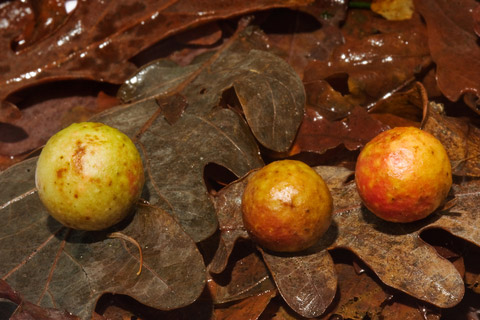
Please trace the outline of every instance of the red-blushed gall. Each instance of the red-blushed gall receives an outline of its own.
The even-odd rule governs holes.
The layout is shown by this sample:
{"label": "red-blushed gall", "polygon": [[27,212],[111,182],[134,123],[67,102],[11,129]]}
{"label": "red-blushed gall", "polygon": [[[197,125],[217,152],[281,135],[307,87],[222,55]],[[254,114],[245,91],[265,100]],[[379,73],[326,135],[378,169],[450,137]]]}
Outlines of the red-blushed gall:
{"label": "red-blushed gall", "polygon": [[105,229],[121,221],[131,212],[134,205],[139,198],[145,181],[142,160],[137,149],[129,137],[116,129],[101,123],[87,122],[73,124],[58,132],[49,139],[42,151],[38,159],[35,178],[39,197],[53,218],[70,228],[85,230],[100,230]]}
{"label": "red-blushed gall", "polygon": [[355,180],[358,192],[366,207],[377,216],[385,220],[393,222],[410,222],[422,219],[429,215],[443,203],[452,185],[452,169],[447,153],[442,143],[429,133],[414,127],[398,127],[381,133],[364,146],[357,160],[355,174]]}
{"label": "red-blushed gall", "polygon": [[305,163],[294,160],[280,160],[269,164],[256,172],[249,178],[242,197],[242,213],[244,225],[252,239],[261,246],[267,249],[279,252],[292,252],[304,250],[316,243],[329,227],[331,223],[333,206],[330,191],[320,175]]}

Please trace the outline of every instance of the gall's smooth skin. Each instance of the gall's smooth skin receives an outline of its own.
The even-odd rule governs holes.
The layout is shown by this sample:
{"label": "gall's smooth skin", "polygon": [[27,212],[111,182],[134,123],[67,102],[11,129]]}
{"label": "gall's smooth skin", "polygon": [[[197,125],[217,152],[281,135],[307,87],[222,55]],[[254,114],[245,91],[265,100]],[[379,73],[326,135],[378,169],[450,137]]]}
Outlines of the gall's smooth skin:
{"label": "gall's smooth skin", "polygon": [[121,221],[131,212],[132,207],[139,198],[144,184],[144,172],[141,158],[133,142],[124,134],[118,130],[101,123],[84,122],[73,124],[57,133],[50,138],[40,154],[36,169],[36,185],[40,199],[53,217],[67,227],[83,230],[100,230],[105,229]]}
{"label": "gall's smooth skin", "polygon": [[242,209],[244,226],[254,241],[266,249],[281,252],[292,252],[304,250],[316,243],[329,227],[332,219],[332,199],[329,189],[319,174],[303,162],[292,160],[281,160],[269,164],[253,174],[249,179],[242,198]]}
{"label": "gall's smooth skin", "polygon": [[377,216],[385,220],[393,222],[411,222],[425,218],[438,208],[444,201],[452,185],[452,171],[450,162],[445,149],[439,140],[429,133],[414,127],[398,127],[381,133],[365,145],[357,160],[355,178],[358,192],[366,207]]}

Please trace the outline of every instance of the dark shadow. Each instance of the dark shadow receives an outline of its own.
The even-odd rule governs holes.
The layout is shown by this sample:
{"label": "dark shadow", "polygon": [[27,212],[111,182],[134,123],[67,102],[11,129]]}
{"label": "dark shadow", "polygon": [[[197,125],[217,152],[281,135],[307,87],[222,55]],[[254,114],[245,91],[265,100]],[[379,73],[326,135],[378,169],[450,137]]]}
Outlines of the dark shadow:
{"label": "dark shadow", "polygon": [[18,306],[14,303],[7,300],[4,300],[0,298],[0,320],[6,320],[10,319],[17,307]]}
{"label": "dark shadow", "polygon": [[223,286],[227,286],[231,282],[232,278],[232,272],[237,262],[251,254],[259,254],[257,251],[255,246],[252,241],[242,239],[236,240],[236,242],[231,254],[230,254],[226,268],[221,273],[217,274],[211,274],[211,276],[218,285]]}
{"label": "dark shadow", "polygon": [[233,172],[226,168],[220,165],[213,163],[208,163],[204,168],[203,176],[205,184],[207,189],[210,194],[214,194],[230,183],[238,179],[238,178]]}
{"label": "dark shadow", "polygon": [[61,224],[57,221],[51,216],[48,216],[47,221],[47,226],[51,233],[56,235],[54,236],[61,241],[65,240],[69,243],[86,244],[94,243],[103,241],[108,238],[108,235],[113,232],[121,231],[127,228],[132,221],[134,217],[135,212],[135,208],[133,208],[130,214],[124,219],[115,225],[107,229],[98,231],[90,231],[78,230],[66,227]]}
{"label": "dark shadow", "polygon": [[279,8],[281,9],[274,9],[263,12],[263,15],[258,15],[257,21],[254,23],[259,23],[262,30],[268,34],[283,34],[295,32],[296,33],[306,33],[313,32],[321,28],[322,24],[313,16],[303,12],[289,9]]}
{"label": "dark shadow", "polygon": [[377,217],[373,213],[363,206],[362,207],[362,217],[365,222],[373,226],[373,228],[379,232],[384,233],[390,235],[404,235],[413,233],[434,222],[440,218],[439,212],[435,212],[423,219],[418,221],[406,223],[399,223],[386,221]]}
{"label": "dark shadow", "polygon": [[332,88],[336,91],[340,93],[344,96],[350,93],[348,85],[348,79],[349,77],[347,73],[340,73],[338,74],[334,74],[329,76],[325,79]]}
{"label": "dark shadow", "polygon": [[21,141],[29,137],[27,133],[23,128],[7,123],[0,122],[0,142],[7,143],[12,143]]}
{"label": "dark shadow", "polygon": [[8,96],[6,100],[16,105],[21,110],[48,100],[71,97],[80,97],[91,96],[96,97],[101,91],[111,96],[115,97],[119,86],[103,82],[83,80],[66,80],[62,81],[54,81],[27,87],[21,90],[15,92]]}

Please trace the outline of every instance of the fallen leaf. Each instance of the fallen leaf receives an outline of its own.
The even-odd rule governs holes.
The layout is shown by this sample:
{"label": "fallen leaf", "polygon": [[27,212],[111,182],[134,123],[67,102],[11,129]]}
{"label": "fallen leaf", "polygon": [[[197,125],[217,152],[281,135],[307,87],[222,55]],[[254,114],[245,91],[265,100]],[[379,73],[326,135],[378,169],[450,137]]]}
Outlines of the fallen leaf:
{"label": "fallen leaf", "polygon": [[[376,119],[378,119],[384,123],[387,122],[391,128],[398,126],[412,126],[419,127],[424,115],[428,103],[428,99],[426,91],[423,85],[418,82],[414,82],[411,87],[404,91],[396,92],[384,99],[379,100],[368,112]],[[387,119],[394,120],[389,122]]]}
{"label": "fallen leaf", "polygon": [[300,77],[303,78],[303,73],[306,66],[310,61],[327,59],[333,49],[337,46],[342,43],[343,39],[339,26],[346,16],[347,5],[343,2],[323,1],[318,1],[308,6],[296,8],[298,10],[284,9],[274,9],[260,15],[260,28],[265,32],[271,47],[274,48],[276,54],[284,58],[295,70]]}
{"label": "fallen leaf", "polygon": [[416,8],[425,20],[428,33],[428,44],[432,58],[436,65],[437,84],[444,95],[452,101],[456,101],[464,94],[471,94],[477,97],[476,105],[469,104],[473,111],[478,112],[478,99],[480,95],[480,74],[475,70],[480,70],[480,48],[478,44],[478,37],[474,32],[474,24],[472,12],[479,4],[473,0],[451,1],[444,0],[437,1],[414,1]]}
{"label": "fallen leaf", "polygon": [[[282,1],[264,0],[250,3],[241,1],[231,2],[226,6],[217,1],[202,1],[192,2],[186,1],[172,2],[144,1],[140,3],[132,0],[112,3],[106,3],[100,0],[87,2],[79,1],[66,20],[65,14],[57,15],[47,9],[48,1],[44,1],[36,6],[36,2],[5,5],[0,12],[7,23],[0,36],[4,39],[0,52],[1,87],[0,92],[0,100],[4,100],[9,94],[23,87],[47,81],[63,79],[82,79],[99,80],[120,84],[135,71],[135,66],[128,60],[138,53],[162,39],[194,25],[218,19],[269,8],[309,4],[312,0]],[[19,27],[24,33],[22,37],[29,42],[24,45],[36,44],[26,49],[18,46],[18,53],[9,48],[14,34],[18,34]],[[43,28],[38,29],[37,36],[26,33],[21,26],[31,20],[31,13],[42,13],[35,17]],[[51,29],[47,23],[49,17],[56,21]],[[16,6],[19,15],[10,17],[8,12],[15,12]],[[39,9],[33,11],[31,6]],[[7,63],[16,60],[15,64]]]}
{"label": "fallen leaf", "polygon": [[[250,132],[269,149],[284,151],[288,150],[303,116],[304,98],[303,86],[294,71],[280,58],[266,52],[253,49],[257,46],[265,46],[262,42],[256,45],[255,30],[248,28],[216,52],[204,57],[193,64],[183,67],[161,59],[148,65],[130,78],[119,91],[119,97],[130,104],[130,108],[142,108],[152,115],[137,135],[147,160],[147,167],[153,186],[152,193],[158,194],[155,203],[174,215],[195,241],[201,241],[214,233],[217,227],[217,221],[211,201],[207,194],[203,176],[204,167],[209,163],[217,163],[240,177],[250,170],[262,165],[257,145]],[[189,105],[175,124],[170,124],[161,118],[163,107],[158,111],[158,98],[181,94]],[[234,88],[250,128],[234,110],[218,108],[223,92],[230,87]]]}
{"label": "fallen leaf", "polygon": [[[414,15],[411,20],[397,21],[387,21],[374,16],[370,11],[349,10],[345,25],[342,29],[346,39],[344,44],[335,48],[328,60],[311,62],[304,72],[304,82],[306,86],[316,82],[327,81],[330,86],[342,93],[345,106],[349,104],[366,106],[389,94],[398,90],[413,80],[415,74],[430,64],[429,52],[426,43],[426,31],[418,15]],[[342,75],[340,85],[330,81],[338,78]],[[365,21],[369,21],[371,29],[362,30],[365,26]],[[307,100],[322,101],[308,96]],[[327,105],[322,106],[326,110],[330,110],[331,106]],[[307,93],[315,95],[315,91],[311,90]],[[319,94],[329,91],[322,90]]]}
{"label": "fallen leaf", "polygon": [[331,257],[327,251],[323,250],[306,255],[279,255],[261,250],[265,261],[274,279],[280,293],[288,305],[300,315],[308,318],[317,317],[323,314],[332,301],[335,296],[337,287],[337,277]]}
{"label": "fallen leaf", "polygon": [[424,130],[432,134],[441,141],[445,148],[452,164],[452,173],[461,176],[471,176],[476,177],[480,176],[480,129],[473,125],[466,119],[453,117],[449,117],[443,114],[443,105],[431,102],[426,109],[426,114],[422,124]]}
{"label": "fallen leaf", "polygon": [[406,20],[411,18],[414,12],[413,0],[373,0],[371,4],[371,10],[381,15],[385,18],[389,20]]}
{"label": "fallen leaf", "polygon": [[253,297],[251,297],[243,300],[237,303],[224,308],[217,308],[215,311],[215,319],[219,320],[224,319],[238,320],[247,319],[258,319],[260,315],[261,315],[272,298],[276,295],[276,291],[273,290]]}
{"label": "fallen leaf", "polygon": [[43,307],[55,307],[66,309],[84,319],[91,317],[97,299],[105,292],[128,294],[143,303],[164,310],[173,309],[190,304],[198,298],[205,284],[205,268],[203,259],[193,241],[171,217],[161,210],[150,206],[140,205],[132,219],[119,226],[119,231],[133,238],[141,245],[143,253],[143,266],[140,276],[136,274],[139,268],[139,253],[137,248],[123,240],[107,238],[107,232],[86,232],[70,230],[62,226],[49,216],[40,201],[34,187],[34,178],[36,158],[32,158],[10,168],[0,174],[1,184],[13,186],[6,192],[2,192],[0,202],[0,215],[5,222],[0,231],[0,239],[3,257],[10,257],[0,261],[0,273],[3,280],[23,294],[26,300],[36,303]]}
{"label": "fallen leaf", "polygon": [[[435,213],[427,219],[415,223],[407,224],[392,223],[381,220],[364,208],[358,195],[354,183],[350,183],[340,188],[331,188],[334,204],[334,225],[327,231],[326,240],[319,242],[321,247],[327,246],[331,248],[344,248],[352,251],[368,266],[373,270],[383,283],[406,293],[418,299],[426,301],[440,307],[452,307],[462,299],[464,292],[462,277],[449,261],[439,256],[435,249],[424,242],[418,237],[423,228],[435,226],[434,220],[439,221],[447,215],[443,215],[439,218]],[[457,235],[459,235],[444,224],[437,225],[446,229]],[[329,245],[331,236],[336,240]],[[465,221],[462,223],[471,224],[471,221]]]}
{"label": "fallen leaf", "polygon": [[324,117],[315,110],[308,108],[305,114],[304,119],[301,125],[291,152],[293,154],[300,152],[313,152],[321,154],[328,150],[343,144],[349,150],[357,150],[381,132],[389,128],[369,115],[367,111],[361,107],[355,107],[345,119],[337,121],[331,121]]}
{"label": "fallen leaf", "polygon": [[276,290],[275,286],[265,264],[258,253],[250,243],[243,243],[243,245],[237,245],[233,253],[230,257],[229,267],[220,274],[211,274],[208,285],[213,302],[218,305],[233,301],[237,301]]}
{"label": "fallen leaf", "polygon": [[385,292],[381,284],[374,280],[369,273],[364,270],[357,274],[354,263],[356,259],[344,252],[343,256],[348,256],[348,260],[339,253],[335,250],[331,253],[334,257],[336,271],[338,279],[338,294],[328,312],[324,317],[326,318],[330,315],[336,315],[341,316],[345,319],[356,319],[361,320],[368,316],[371,319],[376,319],[382,310],[382,304],[389,299],[389,294]]}
{"label": "fallen leaf", "polygon": [[221,273],[226,267],[232,251],[237,240],[241,238],[247,239],[249,238],[248,234],[243,225],[241,206],[238,206],[246,184],[245,178],[240,178],[235,182],[220,190],[213,198],[219,223],[220,235],[219,245],[211,262],[208,267],[208,270],[213,273]]}

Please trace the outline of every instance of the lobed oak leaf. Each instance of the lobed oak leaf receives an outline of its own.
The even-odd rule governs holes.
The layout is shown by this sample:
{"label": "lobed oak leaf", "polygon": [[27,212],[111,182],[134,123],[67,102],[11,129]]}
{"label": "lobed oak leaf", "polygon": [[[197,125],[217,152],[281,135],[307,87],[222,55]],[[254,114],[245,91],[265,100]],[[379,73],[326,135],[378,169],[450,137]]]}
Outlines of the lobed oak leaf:
{"label": "lobed oak leaf", "polygon": [[[291,67],[274,54],[254,49],[265,46],[252,27],[237,34],[217,52],[200,57],[192,65],[180,66],[165,60],[156,61],[142,68],[121,87],[118,95],[124,101],[130,103],[124,111],[137,109],[151,116],[137,133],[138,140],[145,154],[147,166],[151,181],[150,201],[160,206],[173,215],[196,242],[207,238],[214,233],[217,227],[217,219],[204,182],[203,172],[206,165],[213,163],[223,166],[239,177],[250,170],[263,164],[259,156],[259,149],[251,133],[266,147],[279,151],[288,150],[303,116],[304,94],[302,83]],[[234,110],[220,107],[223,93],[233,87],[247,122]],[[165,108],[175,109],[170,98],[179,95],[185,100],[179,106],[183,112],[172,121],[165,118]],[[110,113],[103,121],[108,123],[113,120]],[[159,101],[166,102],[158,109]]]}
{"label": "lobed oak leaf", "polygon": [[107,238],[108,232],[84,232],[67,229],[51,218],[41,203],[34,187],[34,178],[36,158],[32,158],[10,168],[0,174],[1,185],[12,185],[10,189],[0,195],[0,216],[5,222],[0,229],[0,250],[3,257],[10,257],[0,261],[0,272],[2,279],[24,295],[25,299],[46,307],[54,306],[68,310],[83,319],[87,319],[91,316],[98,298],[105,292],[126,294],[143,303],[159,309],[169,310],[190,304],[198,298],[205,286],[205,268],[202,257],[193,241],[171,217],[160,209],[150,206],[140,205],[131,220],[117,226],[115,231],[120,231],[134,239],[142,246],[143,256],[143,265],[141,273],[137,275],[140,260],[138,249],[124,240]]}

